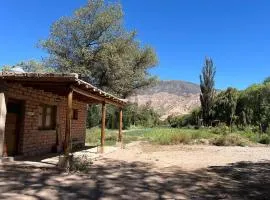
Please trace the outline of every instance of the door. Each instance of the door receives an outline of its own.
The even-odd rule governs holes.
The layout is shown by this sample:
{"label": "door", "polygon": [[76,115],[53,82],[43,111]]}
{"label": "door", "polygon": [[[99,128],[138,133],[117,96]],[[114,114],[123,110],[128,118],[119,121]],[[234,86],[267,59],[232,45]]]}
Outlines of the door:
{"label": "door", "polygon": [[20,123],[21,119],[22,103],[17,101],[9,100],[7,106],[6,124],[5,129],[5,140],[7,155],[9,156],[13,156],[17,154],[18,152],[18,146],[20,131]]}

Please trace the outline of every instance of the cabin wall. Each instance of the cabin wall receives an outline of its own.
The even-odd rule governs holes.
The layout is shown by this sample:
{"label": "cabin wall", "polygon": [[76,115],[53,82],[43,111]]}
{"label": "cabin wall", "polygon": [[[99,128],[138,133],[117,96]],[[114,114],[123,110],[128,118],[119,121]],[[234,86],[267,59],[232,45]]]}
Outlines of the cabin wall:
{"label": "cabin wall", "polygon": [[[43,154],[51,152],[53,147],[56,143],[56,130],[39,130],[38,125],[38,119],[39,105],[44,104],[57,106],[57,113],[56,122],[59,126],[60,142],[60,148],[62,149],[65,134],[66,122],[67,101],[66,97],[59,96],[49,92],[46,92],[28,87],[23,87],[22,85],[13,83],[8,83],[8,90],[6,94],[7,99],[11,99],[22,100],[24,105],[23,118],[20,127],[18,150],[18,155],[36,155]],[[73,108],[78,110],[78,120],[72,120],[72,139],[84,146],[85,142],[86,124],[87,107],[86,103],[74,100],[73,103]]]}

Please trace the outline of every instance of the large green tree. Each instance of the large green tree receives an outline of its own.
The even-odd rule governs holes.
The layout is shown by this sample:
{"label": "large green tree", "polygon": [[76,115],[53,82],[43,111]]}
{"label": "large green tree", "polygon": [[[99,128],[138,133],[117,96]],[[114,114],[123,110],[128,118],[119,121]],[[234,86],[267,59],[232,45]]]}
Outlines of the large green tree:
{"label": "large green tree", "polygon": [[64,17],[55,22],[52,26],[48,39],[44,40],[40,42],[41,47],[47,51],[50,55],[47,61],[48,65],[52,66],[61,72],[75,72],[80,74],[85,79],[100,88],[120,96],[125,97],[130,94],[133,90],[147,85],[153,82],[154,78],[149,75],[148,69],[156,65],[157,61],[155,52],[152,48],[147,46],[141,47],[140,43],[135,39],[136,35],[134,31],[126,31],[123,25],[123,12],[120,4],[114,3],[106,3],[102,0],[90,0],[85,6],[75,11],[73,15],[69,17]]}
{"label": "large green tree", "polygon": [[269,127],[270,121],[270,86],[269,82],[264,84],[255,84],[249,87],[245,90],[241,92],[238,102],[236,111],[238,116],[240,116],[239,124],[250,125],[254,125],[259,126],[260,130],[264,132],[265,132],[268,127]]}
{"label": "large green tree", "polygon": [[203,120],[205,125],[210,125],[211,117],[211,109],[213,105],[215,92],[215,76],[216,70],[214,66],[213,62],[211,58],[206,58],[205,61],[204,65],[202,69],[202,72],[200,76],[200,86],[201,92],[200,97],[202,113]]}
{"label": "large green tree", "polygon": [[213,118],[222,122],[224,122],[232,128],[232,125],[236,118],[236,111],[238,96],[238,91],[234,88],[228,87],[225,91],[221,91],[215,98],[214,103],[212,107],[213,113]]}

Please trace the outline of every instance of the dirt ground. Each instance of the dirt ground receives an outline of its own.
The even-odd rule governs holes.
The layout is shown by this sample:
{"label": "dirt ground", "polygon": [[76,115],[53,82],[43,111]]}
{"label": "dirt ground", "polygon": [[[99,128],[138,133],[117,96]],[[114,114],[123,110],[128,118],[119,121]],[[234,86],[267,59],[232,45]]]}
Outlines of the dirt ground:
{"label": "dirt ground", "polygon": [[242,161],[256,162],[264,160],[270,160],[270,147],[229,147],[198,145],[167,145],[169,146],[154,145],[144,142],[134,142],[121,151],[117,151],[109,154],[104,155],[104,158],[124,161],[127,162],[143,162],[151,164],[155,168],[162,171],[167,168],[175,167],[186,171],[199,170],[197,169],[205,168],[211,166],[219,166],[237,162]]}
{"label": "dirt ground", "polygon": [[0,166],[0,199],[133,199],[234,199],[270,199],[270,147],[227,147],[205,146],[176,145],[174,146],[157,146],[139,142],[128,145],[125,149],[120,149],[111,153],[104,155],[93,163],[88,173],[77,173],[69,174],[56,169],[38,168],[34,166],[30,167],[26,167],[22,165],[7,164]]}

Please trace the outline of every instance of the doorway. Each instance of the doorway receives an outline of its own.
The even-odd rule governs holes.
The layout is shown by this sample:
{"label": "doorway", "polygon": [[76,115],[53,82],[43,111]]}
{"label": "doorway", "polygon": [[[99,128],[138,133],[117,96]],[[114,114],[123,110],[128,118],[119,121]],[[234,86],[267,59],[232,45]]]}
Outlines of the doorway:
{"label": "doorway", "polygon": [[6,152],[8,156],[14,156],[18,154],[19,144],[20,131],[23,113],[23,102],[21,101],[10,99],[8,99],[7,108],[6,122],[5,129],[5,138]]}

